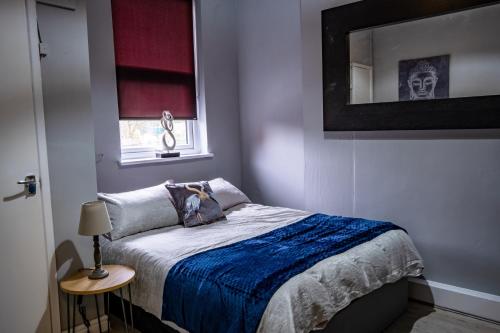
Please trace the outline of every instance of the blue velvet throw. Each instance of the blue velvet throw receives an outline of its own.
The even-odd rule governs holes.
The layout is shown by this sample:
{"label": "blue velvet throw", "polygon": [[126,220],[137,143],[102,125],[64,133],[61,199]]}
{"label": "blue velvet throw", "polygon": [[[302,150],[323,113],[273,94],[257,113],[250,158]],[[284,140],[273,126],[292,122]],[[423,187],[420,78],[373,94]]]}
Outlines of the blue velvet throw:
{"label": "blue velvet throw", "polygon": [[293,224],[272,231],[265,234],[226,246],[199,253],[181,260],[172,267],[166,278],[163,295],[162,319],[174,322],[181,327],[193,333],[200,332],[222,333],[237,332],[255,332],[268,303],[278,288],[291,278],[306,270],[325,258],[338,254],[374,238],[390,230],[402,229],[392,223],[320,214],[315,214]]}

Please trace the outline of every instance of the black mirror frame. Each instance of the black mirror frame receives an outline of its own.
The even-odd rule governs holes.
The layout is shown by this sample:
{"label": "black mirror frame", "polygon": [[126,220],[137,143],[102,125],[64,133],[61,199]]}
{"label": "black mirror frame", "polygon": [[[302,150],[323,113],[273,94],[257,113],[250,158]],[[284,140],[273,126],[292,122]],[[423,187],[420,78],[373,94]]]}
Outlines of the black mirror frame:
{"label": "black mirror frame", "polygon": [[399,130],[448,129],[475,129],[500,128],[500,95],[456,98],[406,102],[390,102],[367,104],[349,104],[349,33],[353,31],[446,14],[499,3],[500,1],[482,0],[366,0],[322,11],[323,107],[323,117],[324,131],[354,131]]}

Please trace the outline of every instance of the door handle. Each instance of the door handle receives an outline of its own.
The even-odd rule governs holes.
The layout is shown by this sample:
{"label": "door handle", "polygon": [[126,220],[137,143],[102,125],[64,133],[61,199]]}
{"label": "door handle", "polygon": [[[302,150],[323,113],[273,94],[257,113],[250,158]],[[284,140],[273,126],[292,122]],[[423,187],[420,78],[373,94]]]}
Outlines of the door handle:
{"label": "door handle", "polygon": [[36,196],[37,184],[36,175],[28,175],[23,179],[25,180],[21,180],[17,181],[17,184],[22,185],[24,185],[24,188],[26,197]]}

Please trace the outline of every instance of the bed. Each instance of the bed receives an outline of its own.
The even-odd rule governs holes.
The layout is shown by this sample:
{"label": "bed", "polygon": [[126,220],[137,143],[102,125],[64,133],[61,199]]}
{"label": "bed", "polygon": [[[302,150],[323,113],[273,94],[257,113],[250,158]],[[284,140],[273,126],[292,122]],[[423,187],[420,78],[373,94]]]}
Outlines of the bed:
{"label": "bed", "polygon": [[[321,260],[304,271],[290,278],[277,289],[270,299],[256,327],[256,332],[307,332],[318,330],[342,332],[369,331],[380,331],[405,309],[407,297],[406,277],[420,275],[423,268],[422,259],[405,231],[397,229],[385,232],[368,241],[335,255]],[[254,238],[297,223],[312,216],[308,212],[286,208],[265,206],[251,203],[244,203],[225,210],[226,220],[193,228],[185,228],[180,225],[150,230],[121,238],[103,245],[104,263],[124,264],[136,269],[136,280],[133,286],[133,304],[141,310],[136,312],[155,322],[154,327],[168,327],[174,331],[187,332],[175,322],[161,320],[163,303],[168,295],[163,294],[169,272],[179,262],[195,255]],[[355,320],[354,318],[371,318],[370,320]],[[141,320],[136,320],[136,325],[140,326]],[[144,327],[144,332],[152,330]]]}

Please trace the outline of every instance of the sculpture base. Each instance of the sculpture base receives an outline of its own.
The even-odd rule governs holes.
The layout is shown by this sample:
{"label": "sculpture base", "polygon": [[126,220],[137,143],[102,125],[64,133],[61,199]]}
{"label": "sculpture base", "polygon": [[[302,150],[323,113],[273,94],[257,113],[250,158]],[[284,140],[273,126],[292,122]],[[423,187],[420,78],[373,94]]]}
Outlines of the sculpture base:
{"label": "sculpture base", "polygon": [[156,158],[165,158],[178,157],[180,156],[180,152],[173,152],[157,151],[156,154]]}

